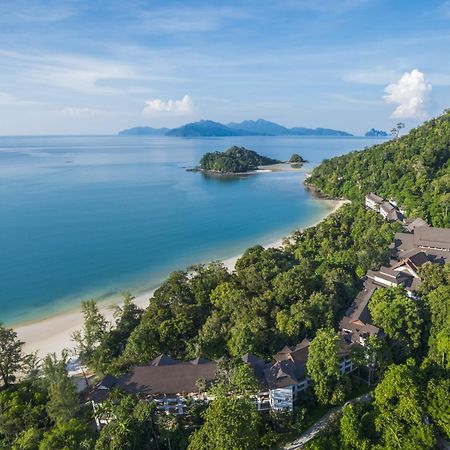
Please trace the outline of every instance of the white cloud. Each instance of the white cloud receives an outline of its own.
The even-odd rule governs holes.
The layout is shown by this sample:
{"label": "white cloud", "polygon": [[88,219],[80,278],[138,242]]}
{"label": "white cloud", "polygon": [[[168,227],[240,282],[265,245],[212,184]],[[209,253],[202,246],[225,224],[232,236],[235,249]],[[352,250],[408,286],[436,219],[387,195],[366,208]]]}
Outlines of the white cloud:
{"label": "white cloud", "polygon": [[99,114],[99,111],[95,109],[89,108],[83,107],[85,108],[73,107],[66,107],[61,110],[62,114],[72,117],[91,116],[95,116]]}
{"label": "white cloud", "polygon": [[143,111],[145,115],[153,116],[162,114],[173,115],[191,115],[194,111],[194,105],[192,100],[189,95],[185,95],[182,99],[178,100],[171,100],[166,101],[159,99],[151,99],[145,102],[146,105]]}
{"label": "white cloud", "polygon": [[414,68],[410,73],[406,72],[402,76],[397,83],[390,84],[384,89],[387,94],[383,97],[386,102],[398,105],[391,115],[394,118],[417,118],[422,119],[426,117],[426,105],[432,85],[426,82],[423,73]]}

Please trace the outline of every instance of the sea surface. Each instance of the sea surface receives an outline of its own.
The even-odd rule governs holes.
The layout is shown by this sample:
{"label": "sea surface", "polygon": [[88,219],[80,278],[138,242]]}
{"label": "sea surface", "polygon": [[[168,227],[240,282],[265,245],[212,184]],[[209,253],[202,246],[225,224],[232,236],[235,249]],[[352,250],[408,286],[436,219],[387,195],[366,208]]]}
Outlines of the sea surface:
{"label": "sea surface", "polygon": [[[77,307],[81,299],[95,298],[100,300],[127,290],[134,293],[157,286],[171,271],[184,268],[191,264],[227,258],[239,254],[248,247],[257,243],[266,244],[288,234],[295,229],[311,225],[327,213],[329,207],[313,197],[301,186],[306,174],[323,159],[375,144],[379,139],[355,138],[257,137],[189,138],[103,136],[41,136],[37,137],[0,137],[0,321],[11,325],[48,316],[57,312]],[[232,178],[209,177],[199,173],[186,172],[185,168],[195,166],[205,152],[225,149],[232,145],[241,145],[276,159],[287,160],[293,152],[298,153],[309,161],[301,170],[268,173]]]}

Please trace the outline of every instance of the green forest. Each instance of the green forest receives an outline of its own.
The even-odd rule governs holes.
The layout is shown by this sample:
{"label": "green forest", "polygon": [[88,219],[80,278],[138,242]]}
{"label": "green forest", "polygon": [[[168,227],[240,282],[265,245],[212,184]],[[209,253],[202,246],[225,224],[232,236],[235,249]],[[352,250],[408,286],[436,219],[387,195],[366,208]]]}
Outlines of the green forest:
{"label": "green forest", "polygon": [[369,148],[362,151],[358,151],[324,161],[313,170],[309,182],[326,194],[336,197],[343,197],[360,202],[366,193],[373,192],[387,199],[394,199],[400,207],[404,208],[408,216],[420,217],[437,227],[450,227],[450,110],[446,110],[440,117],[428,121],[404,136]]}
{"label": "green forest", "polygon": [[[50,355],[40,364],[22,351],[23,344],[11,329],[0,325],[0,449],[83,449],[238,450],[274,448],[300,434],[332,407],[372,390],[373,401],[346,406],[328,430],[307,444],[309,449],[433,449],[443,437],[450,438],[450,267],[427,263],[421,269],[422,284],[419,300],[411,300],[401,288],[378,289],[368,304],[375,324],[385,330],[385,339],[371,338],[368,345],[351,356],[355,362],[373,361],[376,387],[353,375],[340,376],[338,368],[338,323],[362,286],[362,278],[368,269],[377,269],[388,261],[390,244],[401,225],[384,221],[376,212],[364,210],[362,200],[367,189],[388,197],[394,197],[410,211],[437,224],[448,224],[448,202],[441,201],[448,191],[449,163],[450,117],[448,113],[396,140],[325,162],[314,171],[310,181],[326,194],[345,197],[353,200],[317,225],[290,235],[279,249],[256,246],[248,249],[237,262],[235,272],[231,273],[219,262],[194,266],[172,273],[156,292],[145,310],[138,309],[130,294],[126,294],[122,305],[114,310],[115,326],[111,326],[100,313],[94,300],[83,301],[84,326],[72,335],[82,363],[100,379],[105,374],[124,374],[133,365],[147,363],[161,353],[180,359],[190,360],[198,356],[213,359],[222,358],[217,382],[210,388],[216,399],[208,405],[195,403],[185,417],[156,414],[156,404],[117,391],[102,407],[113,420],[98,433],[93,425],[93,411],[85,396],[78,395],[66,369],[67,355]],[[272,355],[287,344],[294,345],[305,337],[312,339],[307,367],[314,386],[303,395],[293,414],[278,412],[260,415],[250,398],[258,388],[250,367],[241,362],[240,356],[248,351],[269,361]],[[390,177],[380,177],[381,169],[388,162]],[[15,378],[16,373],[26,374],[22,382]],[[432,205],[421,196],[436,201]],[[407,192],[408,179],[413,191]],[[419,176],[413,167],[421,167]]]}
{"label": "green forest", "polygon": [[220,173],[243,173],[255,170],[260,166],[280,163],[280,161],[260,155],[254,151],[241,147],[233,146],[223,152],[211,152],[207,153],[201,158],[199,166],[201,170]]}

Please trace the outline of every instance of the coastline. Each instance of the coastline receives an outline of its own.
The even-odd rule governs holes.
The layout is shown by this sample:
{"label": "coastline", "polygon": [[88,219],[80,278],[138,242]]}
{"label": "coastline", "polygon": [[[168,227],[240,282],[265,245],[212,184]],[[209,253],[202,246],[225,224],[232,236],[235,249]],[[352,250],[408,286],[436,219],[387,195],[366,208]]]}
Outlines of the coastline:
{"label": "coastline", "polygon": [[[14,328],[21,340],[25,342],[24,349],[25,353],[37,352],[39,357],[43,357],[49,353],[55,353],[59,354],[64,349],[73,350],[74,344],[70,338],[71,334],[76,330],[81,328],[83,324],[83,319],[80,309],[60,313],[44,319],[40,319],[15,326]],[[311,227],[316,225],[328,217],[349,201],[336,199],[327,199],[321,198],[320,200],[326,203],[330,209],[324,217],[322,217],[306,228]],[[110,306],[122,303],[120,298],[115,300],[100,302],[98,304],[100,312],[104,315],[107,321],[112,323],[113,319],[113,312]],[[150,290],[144,291],[135,296],[134,302],[142,308],[146,308],[156,288]],[[223,260],[223,264],[231,271],[233,271],[237,260],[243,255],[240,254]],[[283,237],[264,245],[265,248],[278,247],[282,246]]]}

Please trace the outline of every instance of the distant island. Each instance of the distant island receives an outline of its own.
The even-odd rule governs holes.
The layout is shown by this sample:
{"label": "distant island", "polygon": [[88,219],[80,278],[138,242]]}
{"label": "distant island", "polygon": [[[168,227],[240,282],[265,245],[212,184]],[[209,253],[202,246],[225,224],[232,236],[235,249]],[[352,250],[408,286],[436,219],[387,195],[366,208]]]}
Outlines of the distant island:
{"label": "distant island", "polygon": [[390,135],[386,132],[382,130],[378,130],[373,128],[371,129],[365,133],[365,137],[386,137]]}
{"label": "distant island", "polygon": [[198,170],[221,174],[233,174],[244,173],[256,170],[260,166],[262,166],[281,163],[281,161],[260,155],[255,151],[244,148],[244,147],[233,146],[223,152],[207,152],[201,159],[199,165]]}
{"label": "distant island", "polygon": [[288,163],[292,165],[297,165],[299,166],[307,162],[305,159],[298,154],[296,153],[294,153],[289,160]]}
{"label": "distant island", "polygon": [[128,129],[123,130],[118,133],[120,135],[165,135],[169,130],[169,128],[154,128],[147,126],[139,126],[141,127],[136,127]]}
{"label": "distant island", "polygon": [[153,128],[148,126],[131,128],[119,132],[119,135],[162,135],[180,137],[209,137],[232,136],[280,136],[284,135],[299,136],[344,136],[348,137],[353,135],[344,131],[325,128],[311,128],[299,127],[287,128],[279,124],[261,119],[255,121],[248,120],[238,123],[230,123],[226,125],[221,123],[208,120],[201,120],[197,122],[189,123],[179,127],[171,129],[165,128]]}

